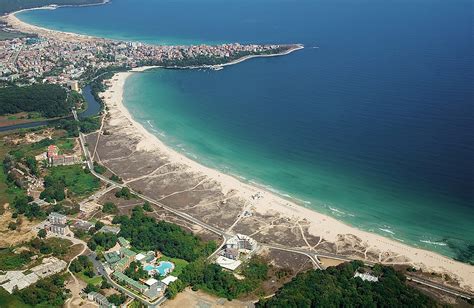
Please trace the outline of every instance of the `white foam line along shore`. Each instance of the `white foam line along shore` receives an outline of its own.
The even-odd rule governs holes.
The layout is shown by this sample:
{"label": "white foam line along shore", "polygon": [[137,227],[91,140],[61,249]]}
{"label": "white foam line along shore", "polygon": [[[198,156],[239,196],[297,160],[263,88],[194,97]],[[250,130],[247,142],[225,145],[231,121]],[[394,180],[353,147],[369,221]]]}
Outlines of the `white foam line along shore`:
{"label": "white foam line along shore", "polygon": [[[196,172],[202,173],[220,183],[224,193],[232,190],[237,191],[240,196],[252,202],[258,213],[278,215],[291,218],[304,219],[310,223],[309,232],[315,236],[321,236],[328,242],[337,242],[339,235],[351,234],[360,238],[371,251],[379,251],[381,255],[388,255],[403,256],[409,259],[413,265],[429,271],[448,274],[452,277],[457,279],[462,287],[468,290],[474,291],[474,267],[451,259],[440,254],[410,246],[374,233],[364,231],[350,226],[329,216],[316,212],[285,199],[263,188],[241,182],[237,178],[204,166],[167,146],[159,139],[144,128],[140,123],[136,122],[123,104],[123,92],[126,79],[135,72],[142,72],[155,67],[141,67],[128,72],[117,73],[113,78],[111,87],[105,93],[105,103],[109,109],[109,113],[113,116],[114,112],[119,112],[129,120],[134,125],[123,129],[132,129],[139,133],[142,139],[138,145],[138,149],[148,151],[156,149],[168,156],[171,161],[187,165]],[[60,39],[72,39],[78,41],[86,39],[104,40],[100,38],[72,33],[52,30],[28,24],[15,17],[16,12],[6,16],[7,22],[17,30],[51,36]],[[233,65],[247,59],[243,58],[226,64]],[[258,193],[263,197],[254,200],[250,197]],[[299,49],[295,48],[289,52]]]}
{"label": "white foam line along shore", "polygon": [[[286,217],[304,219],[310,222],[309,232],[316,236],[322,236],[326,241],[336,242],[339,234],[352,234],[362,239],[371,249],[378,250],[384,254],[388,252],[392,254],[405,256],[416,266],[433,271],[449,274],[458,278],[462,286],[468,289],[474,290],[474,267],[464,263],[453,260],[449,258],[433,252],[409,246],[376,234],[357,229],[326,215],[316,212],[285,199],[260,187],[258,187],[241,182],[237,178],[202,165],[169,147],[162,142],[159,138],[148,131],[139,122],[135,121],[123,103],[123,92],[126,79],[135,72],[139,72],[158,67],[141,67],[128,72],[117,73],[111,80],[111,86],[104,94],[106,103],[113,122],[114,113],[119,112],[127,118],[134,125],[125,129],[132,129],[139,133],[142,139],[137,146],[137,150],[149,151],[156,150],[167,155],[172,162],[188,165],[194,172],[203,174],[220,183],[224,193],[234,189],[240,197],[253,202],[257,212],[264,214],[270,213]],[[250,197],[258,193],[263,197],[254,200]]]}

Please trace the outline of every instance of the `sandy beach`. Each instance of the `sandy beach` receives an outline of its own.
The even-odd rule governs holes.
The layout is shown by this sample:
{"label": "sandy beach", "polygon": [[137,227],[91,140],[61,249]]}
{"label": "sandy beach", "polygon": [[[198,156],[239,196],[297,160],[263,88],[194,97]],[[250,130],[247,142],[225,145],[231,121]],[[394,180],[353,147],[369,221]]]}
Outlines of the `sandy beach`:
{"label": "sandy beach", "polygon": [[184,165],[195,173],[204,175],[219,184],[223,194],[234,192],[242,199],[247,201],[257,213],[308,222],[309,226],[308,230],[310,234],[318,237],[322,240],[336,244],[336,251],[338,245],[345,245],[355,238],[356,244],[365,247],[364,255],[378,255],[378,261],[387,264],[410,264],[428,271],[432,271],[440,273],[447,273],[452,277],[457,279],[462,287],[468,290],[474,290],[474,267],[448,258],[436,253],[412,247],[396,241],[371,233],[360,230],[345,224],[333,218],[316,212],[291,202],[261,188],[246,184],[233,177],[202,165],[171,149],[143,127],[140,123],[136,122],[123,104],[123,92],[126,79],[132,74],[144,71],[153,67],[142,67],[129,72],[119,73],[114,76],[110,87],[104,94],[111,124],[117,126],[117,115],[124,116],[132,125],[122,128],[127,130],[130,135],[138,134],[140,139],[135,150],[150,152],[157,151],[164,154],[172,163]]}
{"label": "sandy beach", "polygon": [[[55,9],[55,7],[46,6],[44,7],[20,10],[9,14],[5,16],[1,17],[4,21],[14,29],[21,32],[28,33],[32,33],[36,34],[41,37],[51,38],[66,41],[104,41],[105,39],[100,38],[96,37],[73,33],[53,30],[29,24],[22,21],[16,17],[16,14],[26,11],[37,10],[48,10]],[[109,1],[105,1],[103,4],[107,3]],[[93,4],[96,5],[103,5],[101,4]]]}
{"label": "sandy beach", "polygon": [[[98,160],[123,178],[127,183],[133,183],[143,189],[146,195],[159,192],[159,200],[170,201],[171,197],[184,193],[194,192],[194,188],[204,186],[201,191],[212,191],[217,198],[210,196],[203,197],[194,205],[186,208],[187,213],[194,216],[193,210],[197,207],[209,211],[197,218],[210,221],[211,217],[232,216],[226,228],[253,236],[260,242],[263,238],[271,243],[285,242],[287,246],[308,248],[316,251],[320,249],[372,262],[380,262],[386,264],[407,264],[429,271],[449,274],[450,278],[455,278],[464,289],[474,291],[474,267],[451,259],[436,253],[412,247],[376,234],[357,229],[326,215],[321,214],[285,199],[262,188],[243,183],[234,177],[204,166],[167,146],[139,123],[135,121],[123,103],[123,93],[126,79],[133,74],[143,72],[154,67],[140,67],[129,72],[119,73],[112,78],[110,88],[102,94],[107,108],[103,126],[110,134],[95,136],[97,142],[87,142],[96,147],[92,151]],[[50,30],[25,23],[20,20],[12,13],[4,18],[14,29],[62,40],[104,40],[94,37]],[[281,233],[271,232],[274,226],[289,225],[289,236],[278,238]],[[169,193],[164,193],[170,186],[179,183],[189,184],[192,179],[197,179],[189,188],[176,189]],[[166,174],[168,181],[161,180],[159,187],[147,177],[155,178]],[[135,166],[143,167],[143,160],[153,171],[135,169],[131,170]],[[253,217],[241,218],[244,211],[250,211]],[[253,57],[247,57],[232,62],[226,65],[235,64]],[[119,168],[118,161],[127,164],[127,168]],[[222,222],[215,222],[216,226],[222,227]],[[256,238],[263,233],[266,237]],[[231,198],[235,203],[230,202]]]}

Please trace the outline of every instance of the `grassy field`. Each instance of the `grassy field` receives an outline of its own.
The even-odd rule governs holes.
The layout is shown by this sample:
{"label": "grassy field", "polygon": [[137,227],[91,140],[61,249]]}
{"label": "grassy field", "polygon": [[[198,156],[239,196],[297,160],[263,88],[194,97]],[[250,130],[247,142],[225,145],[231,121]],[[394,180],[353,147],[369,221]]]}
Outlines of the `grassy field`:
{"label": "grassy field", "polygon": [[96,286],[99,286],[102,282],[102,277],[100,276],[95,276],[92,278],[89,277],[84,274],[84,272],[80,272],[76,274],[78,278],[82,280],[88,284],[92,284]]}
{"label": "grassy field", "polygon": [[53,255],[59,258],[63,259],[67,255],[69,250],[72,245],[71,241],[67,239],[57,238],[48,238],[44,240],[48,245],[49,246],[51,247]]}
{"label": "grassy field", "polygon": [[[3,209],[4,204],[12,202],[15,197],[24,194],[24,192],[16,186],[12,185],[9,186],[7,182],[7,176],[4,171],[3,166],[0,170],[0,206]],[[4,143],[5,142],[0,141],[0,163],[3,163],[5,156],[12,149]],[[0,208],[0,213],[3,212]]]}
{"label": "grassy field", "polygon": [[166,256],[162,256],[162,257],[158,259],[157,263],[160,261],[168,261],[174,263],[175,267],[171,274],[174,276],[179,276],[184,268],[185,267],[186,267],[188,263],[186,260],[175,258],[171,258]]}
{"label": "grassy field", "polygon": [[70,151],[74,148],[75,144],[75,140],[73,139],[60,138],[56,143],[56,144],[58,147],[62,152],[66,152]]}
{"label": "grassy field", "polygon": [[42,140],[42,141],[26,145],[23,145],[17,146],[13,149],[12,149],[11,153],[15,158],[19,160],[26,157],[31,156],[35,156],[42,153],[43,152],[47,151],[47,147],[52,144],[54,144],[54,142],[55,141],[47,139]]}
{"label": "grassy field", "polygon": [[[3,167],[1,168],[0,169],[0,206],[2,206],[2,208],[5,203],[8,203],[10,198],[9,197],[7,193],[8,186],[6,182],[7,178],[7,176],[4,171]],[[0,142],[0,159],[2,163],[4,159],[9,150],[7,146],[2,142]]]}
{"label": "grassy field", "polygon": [[16,270],[20,269],[31,261],[30,259],[30,255],[26,254],[20,254],[14,253],[11,248],[7,248],[0,250],[0,270]]}
{"label": "grassy field", "polygon": [[23,33],[17,32],[12,32],[0,30],[0,41],[5,40],[9,40],[17,38],[23,38],[29,36]]}
{"label": "grassy field", "polygon": [[7,291],[2,288],[0,288],[0,307],[5,308],[29,308],[33,306],[31,306],[26,304],[17,297],[8,293]]}
{"label": "grassy field", "polygon": [[61,178],[65,181],[66,188],[76,196],[83,196],[88,195],[99,189],[100,185],[100,181],[91,174],[87,173],[83,170],[81,165],[73,165],[69,166],[61,166],[50,168],[50,175],[55,179]]}

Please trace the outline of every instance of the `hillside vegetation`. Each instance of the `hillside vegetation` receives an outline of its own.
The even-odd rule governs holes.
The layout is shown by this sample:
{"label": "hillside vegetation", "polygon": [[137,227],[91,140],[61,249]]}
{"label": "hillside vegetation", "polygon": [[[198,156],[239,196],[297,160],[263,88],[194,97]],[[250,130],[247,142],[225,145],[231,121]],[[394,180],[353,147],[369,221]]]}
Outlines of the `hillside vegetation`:
{"label": "hillside vegetation", "polygon": [[58,85],[46,84],[38,84],[24,87],[13,86],[2,88],[0,88],[0,115],[11,114],[22,112],[38,112],[43,116],[49,118],[63,116],[70,114],[73,103],[72,101],[67,99],[67,94],[65,90]]}
{"label": "hillside vegetation", "polygon": [[435,307],[436,303],[428,297],[405,283],[405,276],[397,272],[391,267],[376,265],[372,273],[379,277],[379,282],[369,282],[353,276],[357,270],[363,270],[363,263],[358,261],[342,264],[336,267],[331,267],[323,271],[312,270],[298,275],[290,282],[286,284],[277,292],[275,296],[267,300],[261,300],[256,307]]}

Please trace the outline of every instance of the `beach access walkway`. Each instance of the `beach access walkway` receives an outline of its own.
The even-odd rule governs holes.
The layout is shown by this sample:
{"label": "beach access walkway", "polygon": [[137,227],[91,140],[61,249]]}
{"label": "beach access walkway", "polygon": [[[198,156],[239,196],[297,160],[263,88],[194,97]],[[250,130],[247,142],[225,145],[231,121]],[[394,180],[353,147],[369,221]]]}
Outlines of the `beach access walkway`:
{"label": "beach access walkway", "polygon": [[[95,172],[93,162],[90,154],[86,146],[84,135],[79,132],[79,137],[81,146],[86,162],[88,168],[92,174],[104,182],[115,188],[120,188],[127,187],[132,193],[146,201],[148,201],[152,206],[156,206],[170,212],[223,238],[223,243],[218,248],[210,257],[215,256],[222,248],[229,238],[234,235],[229,231],[219,229],[185,213],[172,208],[156,200],[135,191],[126,184],[119,184]],[[314,268],[323,269],[318,257],[330,258],[348,262],[354,260],[342,255],[298,248],[288,247],[281,245],[271,244],[258,244],[262,247],[290,252],[304,255],[310,259],[313,264]],[[452,295],[459,296],[468,300],[474,298],[474,295],[434,282],[432,282],[409,276],[409,279],[417,283],[448,293]],[[141,298],[130,292],[125,289],[126,293],[140,300],[150,306],[154,307],[157,303],[144,302]],[[74,118],[79,121],[76,111],[72,110]],[[98,133],[100,136],[103,125],[102,124]],[[109,278],[112,284],[117,284]],[[123,287],[116,285],[122,289]]]}

